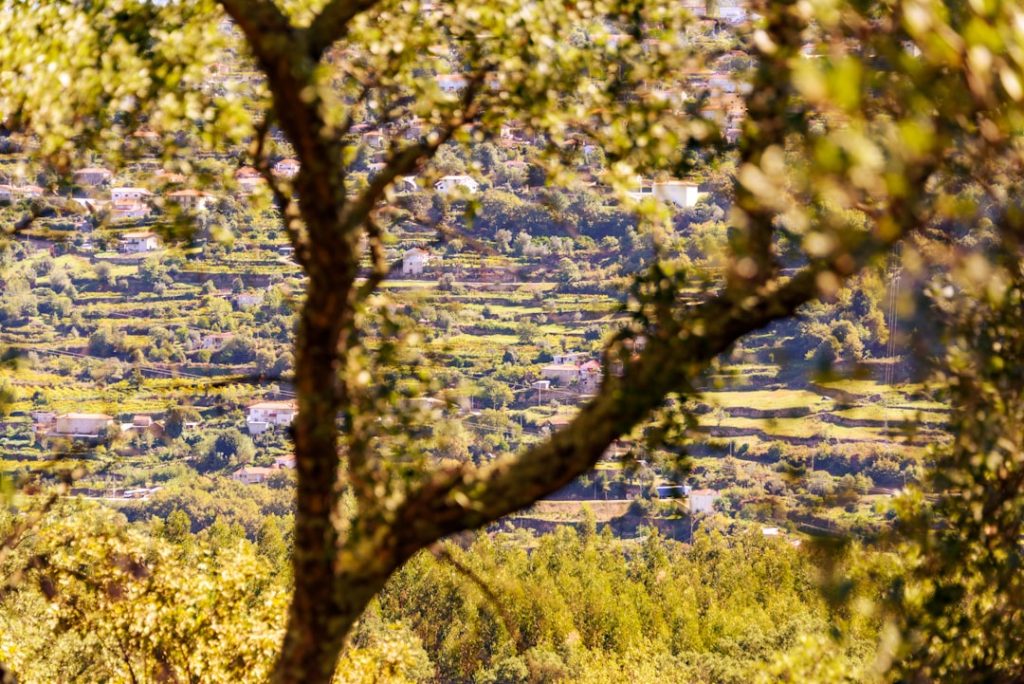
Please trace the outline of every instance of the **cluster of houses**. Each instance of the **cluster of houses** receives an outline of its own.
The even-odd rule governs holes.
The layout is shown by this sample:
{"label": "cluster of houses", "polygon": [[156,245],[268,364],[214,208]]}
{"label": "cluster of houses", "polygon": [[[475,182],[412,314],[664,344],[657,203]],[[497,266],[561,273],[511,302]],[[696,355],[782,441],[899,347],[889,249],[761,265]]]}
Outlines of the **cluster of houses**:
{"label": "cluster of houses", "polygon": [[[145,219],[150,215],[156,194],[147,188],[136,186],[110,187],[108,200],[92,196],[74,199],[82,206],[93,211],[104,208],[108,208],[113,219],[126,221]],[[162,194],[164,199],[168,204],[177,206],[184,210],[203,211],[216,199],[213,194],[193,189],[180,188],[168,190]],[[103,167],[88,167],[74,171],[73,178],[77,186],[94,190],[112,183],[114,176],[113,172]],[[152,179],[156,186],[179,185],[186,179],[179,175],[161,171]]]}

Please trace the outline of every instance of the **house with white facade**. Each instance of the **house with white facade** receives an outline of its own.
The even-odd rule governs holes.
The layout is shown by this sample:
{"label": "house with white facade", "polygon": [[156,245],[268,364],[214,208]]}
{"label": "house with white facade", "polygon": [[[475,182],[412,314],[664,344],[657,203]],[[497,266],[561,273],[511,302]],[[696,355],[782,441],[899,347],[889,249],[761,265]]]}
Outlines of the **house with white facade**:
{"label": "house with white facade", "polygon": [[24,199],[31,199],[41,197],[45,192],[44,188],[33,185],[18,186],[8,185],[0,185],[0,202],[12,203]]}
{"label": "house with white facade", "polygon": [[237,307],[241,310],[248,310],[256,307],[262,304],[264,300],[264,292],[253,291],[251,292],[244,292],[236,294],[234,298]]}
{"label": "house with white facade", "polygon": [[259,434],[275,427],[290,426],[298,412],[298,406],[296,400],[287,400],[285,401],[264,401],[255,403],[247,407],[247,416],[246,420],[247,428],[250,434]]}
{"label": "house with white facade", "polygon": [[403,193],[416,192],[419,190],[419,186],[414,176],[398,176],[394,182],[393,188],[396,193]]}
{"label": "house with white facade", "polygon": [[403,254],[402,267],[402,274],[408,276],[421,275],[432,260],[432,255],[425,249],[417,247],[412,247]]}
{"label": "house with white facade", "polygon": [[54,420],[49,436],[85,439],[96,439],[104,436],[107,432],[115,427],[114,417],[105,414],[85,413],[68,413],[59,415]]}
{"label": "house with white facade", "polygon": [[153,195],[148,189],[137,187],[117,187],[110,190],[111,201],[115,203],[136,202],[141,202],[146,200]]}
{"label": "house with white facade", "polygon": [[287,455],[275,457],[273,467],[277,469],[288,469],[293,470],[296,466],[296,458],[292,453]]}
{"label": "house with white facade", "polygon": [[596,360],[581,361],[578,355],[565,354],[557,358],[566,362],[548,364],[541,368],[541,377],[555,385],[574,389],[581,393],[591,393],[599,387],[603,376],[601,365]]}
{"label": "house with white facade", "polygon": [[159,249],[160,245],[159,237],[153,232],[146,231],[144,232],[135,232],[125,233],[120,236],[119,243],[119,251],[128,254],[145,253]]}
{"label": "house with white facade", "polygon": [[214,195],[193,189],[183,189],[181,190],[173,191],[166,194],[167,200],[177,205],[183,209],[194,209],[200,211],[205,210],[208,206],[215,199]]}
{"label": "house with white facade", "polygon": [[387,144],[387,138],[380,130],[372,130],[362,134],[362,140],[364,144],[373,149],[383,149]]}
{"label": "house with white facade", "polygon": [[246,194],[252,194],[265,183],[264,179],[258,170],[250,166],[243,166],[236,171],[234,175],[235,180],[242,192]]}
{"label": "house with white facade", "polygon": [[143,202],[130,200],[111,203],[111,217],[116,220],[135,220],[145,218],[151,213],[151,209],[149,205]]}
{"label": "house with white facade", "polygon": [[232,473],[231,478],[236,481],[245,484],[257,484],[265,482],[268,478],[279,470],[277,468],[254,466],[246,466]]}
{"label": "house with white facade", "polygon": [[197,350],[203,350],[216,352],[224,348],[227,343],[235,338],[235,333],[224,332],[222,333],[209,333],[202,335],[193,348]]}
{"label": "house with white facade", "polygon": [[434,183],[434,189],[443,194],[447,194],[459,191],[474,193],[478,192],[480,188],[478,181],[467,175],[448,175],[441,178]]}
{"label": "house with white facade", "polygon": [[541,367],[541,376],[549,381],[553,384],[560,386],[567,386],[575,382],[578,377],[578,366],[574,363],[553,363]]}
{"label": "house with white facade", "polygon": [[438,86],[442,92],[452,94],[458,93],[464,90],[468,87],[468,81],[462,74],[440,74],[435,77]]}
{"label": "house with white facade", "polygon": [[702,193],[696,183],[677,180],[649,182],[641,181],[639,189],[629,192],[630,197],[638,201],[650,198],[666,203],[671,203],[681,208],[693,208],[706,193]]}
{"label": "house with white facade", "polygon": [[284,178],[292,178],[297,175],[300,169],[300,162],[295,159],[289,158],[287,159],[283,159],[274,164],[272,171],[274,175]]}
{"label": "house with white facade", "polygon": [[690,491],[688,502],[690,514],[701,513],[714,513],[714,503],[720,496],[715,490],[707,489],[699,489]]}

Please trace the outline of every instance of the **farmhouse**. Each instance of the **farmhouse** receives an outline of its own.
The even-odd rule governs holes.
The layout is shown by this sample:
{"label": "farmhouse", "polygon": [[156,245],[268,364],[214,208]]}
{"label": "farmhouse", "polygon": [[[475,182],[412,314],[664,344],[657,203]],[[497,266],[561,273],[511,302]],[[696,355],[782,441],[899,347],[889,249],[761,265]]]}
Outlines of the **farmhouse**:
{"label": "farmhouse", "polygon": [[289,426],[293,421],[298,411],[297,401],[291,400],[287,401],[266,401],[254,403],[247,408],[247,428],[250,434],[260,434],[275,426]]}
{"label": "farmhouse", "polygon": [[427,250],[417,247],[412,247],[403,254],[402,267],[402,275],[420,275],[431,262],[432,256]]}
{"label": "farmhouse", "polygon": [[113,417],[105,414],[79,413],[68,413],[57,416],[50,434],[54,436],[77,438],[99,438],[115,425]]}
{"label": "farmhouse", "polygon": [[142,232],[125,233],[121,235],[119,243],[119,251],[129,254],[142,253],[153,251],[159,248],[160,244],[158,236],[154,233],[148,231]]}
{"label": "farmhouse", "polygon": [[439,193],[448,194],[454,192],[460,189],[473,193],[477,192],[480,187],[478,182],[470,176],[466,175],[447,175],[435,182],[434,187]]}
{"label": "farmhouse", "polygon": [[75,183],[82,186],[97,186],[110,181],[113,175],[110,170],[100,167],[87,167],[74,172],[73,176]]}

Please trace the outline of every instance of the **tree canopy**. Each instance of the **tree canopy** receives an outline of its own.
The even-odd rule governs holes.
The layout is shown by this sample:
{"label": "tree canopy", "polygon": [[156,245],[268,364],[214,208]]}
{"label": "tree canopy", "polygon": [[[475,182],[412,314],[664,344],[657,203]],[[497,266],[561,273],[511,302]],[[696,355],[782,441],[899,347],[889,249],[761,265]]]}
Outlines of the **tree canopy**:
{"label": "tree canopy", "polygon": [[[670,396],[690,397],[711,363],[740,339],[839,291],[845,282],[901,245],[903,261],[926,268],[931,243],[1014,260],[1022,218],[1012,199],[1019,183],[1024,69],[1017,2],[770,2],[741,38],[755,65],[737,96],[746,116],[733,135],[701,95],[681,104],[659,90],[710,56],[687,36],[696,19],[672,2],[657,0],[426,2],[387,0],[145,2],[141,0],[36,3],[0,2],[0,113],[6,129],[23,138],[65,186],[83,163],[119,165],[153,143],[168,166],[187,173],[195,154],[244,146],[240,161],[262,177],[307,280],[295,341],[294,384],[299,410],[293,429],[297,472],[292,602],[273,679],[280,682],[330,681],[354,624],[391,576],[420,551],[455,533],[476,529],[531,504],[588,471],[615,440],[652,416]],[[430,462],[407,429],[407,405],[387,371],[404,355],[419,355],[415,331],[393,317],[379,288],[390,272],[382,228],[398,180],[411,175],[430,185],[446,170],[441,151],[490,141],[512,120],[545,142],[525,182],[566,188],[587,181],[604,183],[624,201],[637,176],[679,176],[733,166],[731,226],[719,260],[700,270],[669,256],[661,228],[671,219],[655,203],[632,204],[641,267],[625,300],[629,321],[603,351],[603,380],[595,395],[566,427],[522,453],[479,466],[464,458]],[[1013,594],[994,562],[1019,557],[1014,500],[1018,435],[1013,378],[996,361],[1004,346],[997,317],[991,353],[975,364],[966,350],[956,357],[957,388],[979,386],[973,400],[1007,410],[980,427],[966,413],[953,464],[992,469],[950,485],[977,493],[980,510],[1010,517],[993,521],[1004,540],[971,560]],[[991,672],[1002,672],[1019,662],[1015,651],[961,650],[938,656],[930,646],[935,625],[922,617],[919,662],[938,662],[937,675],[992,662]],[[233,51],[248,61],[249,77],[215,89],[206,80],[221,55]],[[1006,286],[988,289],[995,317],[1019,309],[1014,266],[995,262]],[[370,173],[356,136],[360,124],[390,131],[382,160]],[[591,180],[574,164],[586,146],[601,150],[608,172]],[[965,591],[958,578],[937,574],[930,609]],[[301,164],[291,180],[274,174],[271,164],[288,154]],[[970,245],[956,239],[985,217],[991,234]],[[195,226],[185,213],[162,229],[168,237],[182,237]],[[470,217],[479,207],[461,190],[449,199]],[[365,334],[372,324],[388,332],[386,344],[369,345]],[[233,175],[195,180],[228,189],[237,185]],[[854,345],[854,329],[830,330],[838,342]],[[1006,489],[1005,500],[989,500],[992,478]],[[994,629],[1012,624],[1016,608],[1000,614]],[[116,342],[101,334],[94,343],[105,350]]]}

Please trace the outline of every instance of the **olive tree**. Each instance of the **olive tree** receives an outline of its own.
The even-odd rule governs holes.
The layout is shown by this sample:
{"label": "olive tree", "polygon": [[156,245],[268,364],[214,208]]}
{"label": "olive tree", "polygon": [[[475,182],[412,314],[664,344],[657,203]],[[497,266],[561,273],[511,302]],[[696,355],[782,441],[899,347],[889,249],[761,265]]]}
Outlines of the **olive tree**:
{"label": "olive tree", "polygon": [[[398,567],[445,536],[484,526],[562,487],[591,468],[614,440],[651,416],[671,394],[690,395],[709,364],[744,336],[836,292],[844,281],[910,235],[982,211],[956,200],[965,178],[982,184],[1018,165],[1023,79],[1016,3],[943,4],[933,0],[846,3],[784,0],[761,5],[755,26],[740,33],[756,64],[739,96],[746,114],[735,151],[700,96],[680,105],[681,76],[705,58],[690,18],[675,3],[656,0],[417,2],[413,0],[232,0],[154,3],[138,0],[32,2],[0,2],[0,113],[7,128],[31,140],[34,154],[65,175],[86,152],[119,161],[137,153],[132,133],[142,127],[156,134],[164,160],[185,169],[197,148],[223,152],[245,140],[248,160],[266,180],[307,281],[295,341],[294,385],[300,407],[294,430],[297,471],[293,592],[287,628],[273,677],[280,682],[330,681],[351,627]],[[517,119],[544,147],[535,165],[550,185],[572,185],[579,141],[603,150],[609,187],[623,189],[637,173],[682,175],[732,156],[736,165],[728,250],[698,303],[679,294],[697,276],[659,257],[658,209],[637,208],[655,256],[632,285],[625,324],[604,351],[604,378],[599,390],[567,427],[524,452],[483,466],[430,462],[383,418],[403,409],[381,372],[414,338],[393,325],[386,344],[367,345],[367,320],[386,315],[377,289],[388,273],[381,223],[395,183],[401,176],[435,177],[430,161],[442,150],[488,141],[506,120]],[[366,152],[352,132],[364,121],[389,133],[382,166],[364,175]],[[210,87],[210,67],[233,50],[256,75]],[[275,177],[270,163],[284,139],[302,165],[294,179]],[[789,244],[788,268],[782,269],[777,244]]]}

